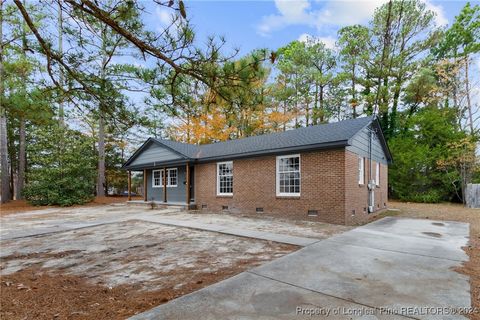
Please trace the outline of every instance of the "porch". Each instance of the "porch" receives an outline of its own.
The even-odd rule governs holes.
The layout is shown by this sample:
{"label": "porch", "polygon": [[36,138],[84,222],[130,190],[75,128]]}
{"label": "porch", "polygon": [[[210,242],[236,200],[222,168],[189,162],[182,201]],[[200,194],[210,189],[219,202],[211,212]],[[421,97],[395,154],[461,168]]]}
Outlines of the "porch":
{"label": "porch", "polygon": [[[128,171],[128,204],[137,205],[176,206],[180,206],[190,209],[194,204],[194,200],[193,187],[194,183],[193,174],[194,167],[188,163],[184,163],[173,166],[156,166],[139,170],[132,169]],[[143,200],[132,200],[132,172],[142,172],[143,180]]]}

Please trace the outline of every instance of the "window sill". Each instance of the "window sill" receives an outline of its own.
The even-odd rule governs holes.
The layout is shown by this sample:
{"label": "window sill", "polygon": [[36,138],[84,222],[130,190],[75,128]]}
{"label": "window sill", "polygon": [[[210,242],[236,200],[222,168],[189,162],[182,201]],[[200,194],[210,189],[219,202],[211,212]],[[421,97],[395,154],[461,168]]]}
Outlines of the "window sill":
{"label": "window sill", "polygon": [[299,195],[290,195],[292,196],[286,195],[276,195],[276,199],[285,199],[300,200],[301,198],[301,196]]}
{"label": "window sill", "polygon": [[233,194],[217,194],[216,197],[219,198],[233,198]]}

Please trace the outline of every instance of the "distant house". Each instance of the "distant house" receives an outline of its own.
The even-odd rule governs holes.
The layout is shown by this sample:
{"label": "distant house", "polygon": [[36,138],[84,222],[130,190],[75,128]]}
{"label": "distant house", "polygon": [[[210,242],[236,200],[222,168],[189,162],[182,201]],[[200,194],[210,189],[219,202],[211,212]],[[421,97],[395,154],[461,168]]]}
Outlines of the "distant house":
{"label": "distant house", "polygon": [[275,215],[283,217],[314,220],[340,224],[353,224],[367,220],[370,213],[375,213],[387,207],[387,188],[388,166],[392,159],[378,121],[371,116],[275,133],[204,145],[194,145],[150,138],[139,148],[122,167],[129,171],[144,171],[145,190],[144,201],[156,201],[168,204],[180,204],[206,211],[226,211],[234,213],[253,213]]}

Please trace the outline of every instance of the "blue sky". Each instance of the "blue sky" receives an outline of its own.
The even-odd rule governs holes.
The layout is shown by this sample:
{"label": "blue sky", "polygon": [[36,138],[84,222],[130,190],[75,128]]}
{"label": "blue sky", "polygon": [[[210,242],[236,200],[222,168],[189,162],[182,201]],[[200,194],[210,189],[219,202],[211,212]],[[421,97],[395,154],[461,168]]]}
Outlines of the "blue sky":
{"label": "blue sky", "polygon": [[[301,39],[307,35],[321,38],[329,46],[333,46],[336,39],[336,33],[339,28],[356,23],[367,24],[375,9],[387,0],[335,1],[284,0],[268,1],[214,1],[186,0],[187,14],[193,23],[197,36],[196,40],[201,43],[210,35],[224,35],[229,46],[241,48],[241,55],[257,48],[266,48],[275,49],[297,39]],[[437,14],[435,22],[438,26],[445,26],[452,22],[461,9],[467,2],[463,1],[444,1],[424,0],[426,7]],[[151,18],[147,20],[147,25],[151,28],[158,28],[168,22],[170,11],[157,9],[153,10]],[[470,3],[480,3],[480,1],[474,1]]]}

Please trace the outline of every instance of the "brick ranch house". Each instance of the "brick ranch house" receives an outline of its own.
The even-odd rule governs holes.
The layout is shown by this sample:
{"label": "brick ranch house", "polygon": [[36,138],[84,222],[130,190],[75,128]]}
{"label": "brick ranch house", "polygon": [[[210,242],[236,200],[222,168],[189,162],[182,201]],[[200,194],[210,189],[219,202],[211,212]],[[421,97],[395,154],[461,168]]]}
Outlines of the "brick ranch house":
{"label": "brick ranch house", "polygon": [[369,117],[348,120],[222,142],[202,145],[195,145],[150,138],[133,154],[123,167],[129,174],[129,201],[131,186],[131,171],[144,171],[144,202],[152,201],[208,211],[227,211],[233,213],[253,213],[275,215],[288,218],[303,219],[350,225],[366,221],[370,214],[375,214],[387,208],[387,197],[388,165],[392,160],[389,150],[377,119]]}

